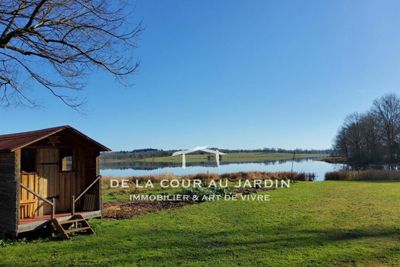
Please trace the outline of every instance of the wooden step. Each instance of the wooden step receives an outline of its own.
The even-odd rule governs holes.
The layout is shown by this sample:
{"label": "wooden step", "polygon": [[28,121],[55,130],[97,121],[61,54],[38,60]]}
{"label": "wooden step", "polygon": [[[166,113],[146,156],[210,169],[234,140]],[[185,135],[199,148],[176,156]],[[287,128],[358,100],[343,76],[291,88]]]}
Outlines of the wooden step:
{"label": "wooden step", "polygon": [[91,227],[80,227],[78,228],[74,228],[66,230],[65,229],[65,233],[69,234],[72,233],[78,232],[85,231],[92,229]]}
{"label": "wooden step", "polygon": [[[54,231],[58,233],[63,239],[70,239],[72,234],[81,232],[85,232],[91,234],[95,234],[95,232],[86,219],[85,219],[80,215],[78,215],[73,217],[69,220],[60,222],[58,219],[53,219],[52,223]],[[78,223],[80,223],[79,227]]]}
{"label": "wooden step", "polygon": [[75,220],[71,220],[59,222],[60,225],[70,224],[72,223],[83,222],[87,220],[83,219],[73,219]]}

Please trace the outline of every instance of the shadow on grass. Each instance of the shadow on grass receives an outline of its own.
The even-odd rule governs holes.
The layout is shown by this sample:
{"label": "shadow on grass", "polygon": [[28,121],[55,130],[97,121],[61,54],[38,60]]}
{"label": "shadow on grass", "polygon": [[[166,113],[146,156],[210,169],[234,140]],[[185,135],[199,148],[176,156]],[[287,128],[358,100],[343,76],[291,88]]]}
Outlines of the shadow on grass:
{"label": "shadow on grass", "polygon": [[[326,266],[338,264],[343,265],[365,262],[370,263],[382,262],[391,263],[399,261],[400,250],[399,246],[400,238],[400,228],[354,229],[305,229],[294,226],[276,225],[265,227],[250,226],[227,229],[219,228],[212,228],[207,231],[198,231],[188,228],[173,229],[169,226],[162,226],[156,229],[149,229],[145,226],[137,226],[131,225],[127,228],[112,232],[110,228],[104,229],[95,236],[64,242],[51,242],[51,253],[69,253],[68,260],[82,262],[82,251],[86,251],[88,263],[97,263],[101,265],[148,265],[189,264],[216,263],[252,265],[318,265]],[[383,242],[383,248],[375,244],[376,241]]]}
{"label": "shadow on grass", "polygon": [[[355,259],[372,260],[389,257],[393,253],[400,253],[399,248],[395,252],[390,246],[394,244],[389,242],[384,254],[368,251],[368,246],[374,246],[374,240],[362,243],[356,242],[366,239],[382,238],[394,240],[398,243],[400,239],[400,229],[379,229],[375,230],[361,229],[348,230],[336,229],[305,229],[283,228],[279,231],[268,229],[249,229],[247,231],[242,229],[238,230],[234,229],[207,233],[191,231],[186,229],[181,231],[175,230],[164,230],[138,231],[133,247],[125,247],[121,249],[131,255],[126,257],[119,257],[118,263],[132,263],[132,258],[139,263],[180,262],[185,263],[195,260],[199,262],[212,259],[226,261],[233,260],[240,255],[240,260],[259,255],[279,255],[282,261],[294,254],[303,255],[303,261],[307,262],[314,259],[308,255],[309,250],[321,252],[322,258],[325,252],[330,255],[335,254],[334,259],[338,262],[350,262]],[[357,246],[357,250],[350,252],[346,250],[346,246],[341,246],[356,241],[353,245]],[[336,246],[336,251],[327,251],[326,247]],[[88,249],[82,244],[75,244],[77,248]],[[263,260],[269,260],[264,256]]]}

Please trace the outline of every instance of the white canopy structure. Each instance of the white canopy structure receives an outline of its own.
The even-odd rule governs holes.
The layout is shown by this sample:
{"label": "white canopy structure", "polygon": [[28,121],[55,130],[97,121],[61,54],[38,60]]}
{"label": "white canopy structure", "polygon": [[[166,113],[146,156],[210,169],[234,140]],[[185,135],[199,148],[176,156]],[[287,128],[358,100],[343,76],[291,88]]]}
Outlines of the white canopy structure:
{"label": "white canopy structure", "polygon": [[217,150],[213,150],[206,148],[209,146],[203,146],[201,147],[196,147],[192,149],[178,151],[173,153],[172,156],[175,156],[182,155],[182,168],[186,168],[186,154],[192,153],[197,151],[201,151],[209,153],[215,154],[216,161],[218,168],[220,165],[220,155],[224,155],[226,154]]}

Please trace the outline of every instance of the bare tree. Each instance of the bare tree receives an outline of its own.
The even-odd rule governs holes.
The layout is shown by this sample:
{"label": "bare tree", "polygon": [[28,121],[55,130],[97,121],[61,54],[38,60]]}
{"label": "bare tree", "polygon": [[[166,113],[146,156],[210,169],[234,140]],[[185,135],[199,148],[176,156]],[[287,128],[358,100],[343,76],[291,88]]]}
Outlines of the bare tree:
{"label": "bare tree", "polygon": [[362,153],[361,157],[363,162],[369,163],[373,162],[376,163],[380,163],[382,160],[383,154],[381,150],[382,144],[381,139],[379,133],[379,127],[380,127],[372,113],[368,111],[368,113],[362,115],[360,119],[360,124],[362,139],[362,147],[361,149]]}
{"label": "bare tree", "polygon": [[390,162],[392,163],[397,160],[399,150],[400,134],[400,99],[394,94],[388,94],[374,101],[373,112],[376,118],[377,122],[381,125],[380,129],[381,129],[382,138],[386,144],[386,148],[388,152]]}
{"label": "bare tree", "polygon": [[18,103],[36,105],[35,100],[28,96],[24,89],[27,80],[30,84],[39,85],[58,98],[65,104],[73,108],[78,108],[82,101],[75,96],[72,90],[80,90],[83,86],[83,77],[97,68],[102,69],[116,77],[121,82],[122,78],[134,72],[138,66],[137,61],[128,55],[133,53],[129,52],[136,47],[135,41],[142,28],[140,24],[132,25],[128,24],[127,16],[131,15],[127,10],[127,3],[121,0],[8,0],[0,2],[0,105],[7,105]]}
{"label": "bare tree", "polygon": [[400,162],[400,99],[394,94],[388,94],[374,101],[373,108],[368,113],[362,114],[355,113],[347,117],[343,125],[340,129],[336,137],[334,145],[335,152],[340,155],[345,156],[349,162],[365,164],[366,163],[396,163]]}
{"label": "bare tree", "polygon": [[356,161],[360,160],[362,156],[362,149],[363,135],[362,137],[361,115],[357,113],[352,113],[354,114],[349,115],[345,120],[344,126],[346,130],[346,142],[348,145],[348,154],[350,158]]}
{"label": "bare tree", "polygon": [[343,156],[348,159],[350,158],[349,155],[349,146],[347,138],[347,128],[344,126],[342,126],[339,130],[335,138],[334,145],[333,149],[336,154],[339,155]]}

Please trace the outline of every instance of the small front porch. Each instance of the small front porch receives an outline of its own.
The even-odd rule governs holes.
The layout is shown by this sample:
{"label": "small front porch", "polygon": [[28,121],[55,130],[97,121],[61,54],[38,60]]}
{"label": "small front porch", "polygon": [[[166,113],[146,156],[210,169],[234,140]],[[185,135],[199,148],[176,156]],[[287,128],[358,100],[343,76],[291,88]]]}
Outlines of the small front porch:
{"label": "small front porch", "polygon": [[[19,213],[20,217],[18,221],[17,234],[44,229],[50,229],[52,223],[55,219],[60,223],[68,221],[80,215],[82,219],[101,218],[101,211],[100,196],[99,192],[101,176],[99,174],[76,198],[74,194],[71,197],[71,210],[57,210],[57,203],[58,197],[45,198],[27,186],[33,183],[28,181],[28,182],[24,184],[24,178],[20,184],[21,192],[20,209]],[[38,213],[39,209],[44,206],[50,208],[47,213]],[[97,194],[86,194],[93,189],[97,189],[93,191]],[[79,209],[75,206],[80,202]],[[31,176],[35,177],[36,175]]]}

